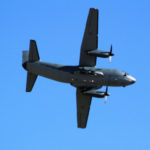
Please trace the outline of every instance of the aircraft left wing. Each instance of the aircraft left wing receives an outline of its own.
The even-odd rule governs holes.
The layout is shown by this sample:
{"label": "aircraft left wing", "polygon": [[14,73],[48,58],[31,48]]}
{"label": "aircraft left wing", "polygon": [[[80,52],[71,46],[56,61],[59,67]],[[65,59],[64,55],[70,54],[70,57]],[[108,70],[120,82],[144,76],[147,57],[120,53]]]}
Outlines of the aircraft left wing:
{"label": "aircraft left wing", "polygon": [[77,88],[76,94],[77,106],[77,116],[78,128],[86,128],[88,117],[89,112],[91,103],[92,96],[84,95],[81,91],[81,89]]}
{"label": "aircraft left wing", "polygon": [[79,65],[82,66],[88,66],[92,67],[96,65],[96,58],[95,56],[91,56],[87,54],[88,51],[95,50],[98,48],[98,9],[90,8],[89,14],[88,17],[86,24],[85,30],[82,42],[80,53],[80,60]]}

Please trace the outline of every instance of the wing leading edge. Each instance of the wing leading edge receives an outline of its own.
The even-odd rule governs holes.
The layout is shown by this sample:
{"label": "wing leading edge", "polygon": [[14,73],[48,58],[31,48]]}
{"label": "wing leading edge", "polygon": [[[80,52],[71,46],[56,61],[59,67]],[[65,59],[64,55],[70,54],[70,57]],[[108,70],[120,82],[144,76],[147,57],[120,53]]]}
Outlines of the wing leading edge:
{"label": "wing leading edge", "polygon": [[80,53],[80,60],[79,65],[82,66],[91,66],[91,67],[96,65],[96,58],[95,56],[91,56],[87,54],[87,51],[94,50],[98,48],[98,9],[91,8],[89,12],[88,18],[86,24],[85,30],[82,42]]}
{"label": "wing leading edge", "polygon": [[77,106],[77,116],[78,128],[86,128],[88,118],[91,102],[92,96],[88,96],[83,94],[81,91],[81,89],[77,88],[76,94]]}

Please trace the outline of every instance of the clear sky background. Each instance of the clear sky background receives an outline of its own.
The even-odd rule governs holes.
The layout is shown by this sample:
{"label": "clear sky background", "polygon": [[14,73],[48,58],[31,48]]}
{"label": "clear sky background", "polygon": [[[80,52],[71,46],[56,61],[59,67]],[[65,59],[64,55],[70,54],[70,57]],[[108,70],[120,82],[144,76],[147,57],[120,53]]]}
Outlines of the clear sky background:
{"label": "clear sky background", "polygon": [[[0,50],[1,48],[0,67],[1,72],[0,77],[0,150],[92,150],[134,150],[150,150],[150,100],[149,96],[150,92],[150,61],[150,0],[77,0],[73,1],[69,0],[45,0],[41,1],[37,0],[16,0],[10,1],[6,0],[0,2]],[[88,13],[90,7],[99,8],[99,49],[109,50],[111,43],[113,46],[115,55],[110,65],[108,59],[97,59],[97,67],[108,68],[114,68],[122,70],[134,76],[138,80],[135,84],[125,88],[121,88],[108,87],[111,94],[106,105],[103,99],[99,99],[93,98],[87,128],[83,130],[77,128],[76,113],[76,98],[75,89],[68,84],[59,83],[39,76],[32,92],[28,93],[25,92],[26,80],[26,72],[22,67],[22,50],[29,50],[29,40],[33,39],[37,41],[40,57],[44,61],[58,63],[68,65],[78,65],[79,60],[80,48]]]}

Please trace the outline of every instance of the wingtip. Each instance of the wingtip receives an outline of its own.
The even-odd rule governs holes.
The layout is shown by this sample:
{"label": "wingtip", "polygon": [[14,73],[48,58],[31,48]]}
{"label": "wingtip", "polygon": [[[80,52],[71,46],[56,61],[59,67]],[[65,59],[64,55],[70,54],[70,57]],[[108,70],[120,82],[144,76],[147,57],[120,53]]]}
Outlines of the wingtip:
{"label": "wingtip", "polygon": [[32,39],[30,39],[30,42],[32,42],[36,43],[36,41]]}
{"label": "wingtip", "polygon": [[90,8],[90,11],[98,11],[98,8]]}
{"label": "wingtip", "polygon": [[86,129],[86,126],[78,126],[78,128],[82,129]]}

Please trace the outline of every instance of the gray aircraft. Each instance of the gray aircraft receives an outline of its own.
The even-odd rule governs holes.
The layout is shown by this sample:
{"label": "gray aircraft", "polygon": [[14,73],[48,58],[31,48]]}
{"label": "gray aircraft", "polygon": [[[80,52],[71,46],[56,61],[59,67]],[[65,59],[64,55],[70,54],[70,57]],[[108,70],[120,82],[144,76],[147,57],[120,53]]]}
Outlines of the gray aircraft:
{"label": "gray aircraft", "polygon": [[[87,121],[91,103],[92,97],[103,98],[109,96],[108,90],[108,86],[116,86],[114,87],[120,86],[124,87],[132,84],[136,82],[135,78],[125,72],[118,70],[112,69],[108,69],[96,68],[96,58],[99,57],[106,58],[110,58],[114,55],[112,52],[112,45],[110,51],[106,51],[98,50],[98,9],[90,8],[89,13],[84,34],[80,52],[80,60],[78,66],[66,66],[57,64],[42,62],[39,56],[36,43],[34,40],[31,40],[30,43],[29,51],[23,51],[23,64],[24,69],[28,71],[27,73],[27,77],[26,92],[30,92],[32,89],[38,75],[64,83],[69,83],[76,88],[77,110],[77,120],[79,128],[86,128]],[[106,86],[106,91],[102,92],[97,90],[103,86]]]}

